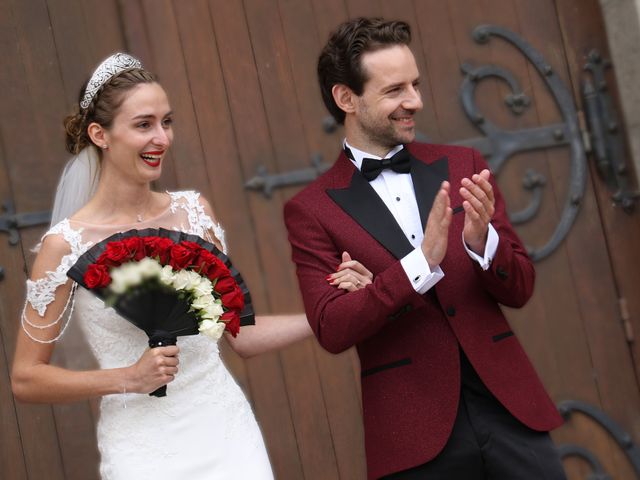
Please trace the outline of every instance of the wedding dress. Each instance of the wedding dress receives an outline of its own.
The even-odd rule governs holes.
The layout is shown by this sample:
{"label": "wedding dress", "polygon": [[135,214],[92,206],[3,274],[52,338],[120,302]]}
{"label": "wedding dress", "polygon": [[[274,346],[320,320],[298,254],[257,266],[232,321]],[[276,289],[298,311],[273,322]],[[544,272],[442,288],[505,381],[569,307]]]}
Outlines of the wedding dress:
{"label": "wedding dress", "polygon": [[[256,480],[273,478],[262,436],[248,401],[220,358],[217,344],[204,335],[178,337],[180,365],[174,381],[168,384],[167,397],[158,398],[144,394],[126,393],[106,396],[101,399],[97,436],[101,457],[100,472],[103,480],[162,479],[181,480],[249,479]],[[130,225],[99,225],[63,219],[44,236],[61,235],[69,245],[70,251],[45,278],[28,282],[27,302],[42,315],[55,296],[55,289],[67,281],[66,272],[90,246],[114,233],[135,228],[163,228],[180,230],[207,238],[212,232],[225,249],[223,230],[206,215],[196,192],[171,192],[170,207],[158,217]],[[101,300],[79,286],[75,292],[75,307],[70,322],[77,322],[101,368],[118,368],[134,364],[148,345],[146,335],[103,304]]]}

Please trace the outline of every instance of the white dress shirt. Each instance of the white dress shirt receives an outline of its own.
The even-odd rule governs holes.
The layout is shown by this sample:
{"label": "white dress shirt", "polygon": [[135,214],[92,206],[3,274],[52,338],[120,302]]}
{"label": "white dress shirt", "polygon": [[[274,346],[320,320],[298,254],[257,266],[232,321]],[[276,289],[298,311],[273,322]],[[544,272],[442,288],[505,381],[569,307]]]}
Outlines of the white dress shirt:
{"label": "white dress shirt", "polygon": [[[423,295],[446,275],[438,265],[432,272],[421,248],[424,235],[412,180],[410,173],[397,173],[390,169],[385,169],[373,180],[369,183],[387,207],[411,244],[415,249],[400,260],[402,266],[415,291]],[[490,223],[488,235],[483,258],[470,250],[462,238],[463,245],[469,256],[480,264],[483,270],[488,269],[497,249],[499,239],[494,227]],[[352,146],[345,139],[344,144],[349,148],[353,156],[352,162],[360,170],[364,158],[371,158],[376,159],[389,158],[404,147],[399,145],[386,154],[384,158],[364,152]]]}

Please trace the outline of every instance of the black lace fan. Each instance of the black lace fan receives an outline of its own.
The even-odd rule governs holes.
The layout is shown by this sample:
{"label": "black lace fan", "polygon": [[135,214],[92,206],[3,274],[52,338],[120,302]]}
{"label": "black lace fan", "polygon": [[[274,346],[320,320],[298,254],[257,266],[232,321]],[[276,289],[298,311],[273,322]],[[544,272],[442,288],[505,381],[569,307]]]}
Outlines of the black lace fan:
{"label": "black lace fan", "polygon": [[[69,277],[107,302],[125,319],[145,332],[149,338],[150,348],[176,344],[178,336],[198,334],[198,319],[187,303],[175,290],[154,284],[145,284],[116,296],[110,294],[107,288],[89,288],[85,282],[85,274],[90,265],[95,264],[110,243],[120,241],[130,237],[165,237],[177,244],[183,241],[193,242],[214,255],[226,265],[244,297],[244,306],[240,315],[240,326],[251,325],[255,323],[249,291],[240,274],[231,264],[229,258],[214,245],[198,236],[160,228],[152,229],[131,230],[110,236],[92,247],[80,257],[67,273]],[[166,385],[149,394],[158,397],[166,396]]]}

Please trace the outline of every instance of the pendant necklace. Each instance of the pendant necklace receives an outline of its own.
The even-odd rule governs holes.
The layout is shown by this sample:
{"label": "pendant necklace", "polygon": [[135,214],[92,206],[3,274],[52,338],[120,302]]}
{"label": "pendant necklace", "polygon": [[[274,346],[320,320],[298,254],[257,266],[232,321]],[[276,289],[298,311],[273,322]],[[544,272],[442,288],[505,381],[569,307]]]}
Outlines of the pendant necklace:
{"label": "pendant necklace", "polygon": [[[137,213],[136,218],[137,222],[139,223],[144,222],[144,214],[142,213]],[[151,193],[147,200],[145,204],[145,208],[143,208],[142,212],[145,212],[151,200]]]}

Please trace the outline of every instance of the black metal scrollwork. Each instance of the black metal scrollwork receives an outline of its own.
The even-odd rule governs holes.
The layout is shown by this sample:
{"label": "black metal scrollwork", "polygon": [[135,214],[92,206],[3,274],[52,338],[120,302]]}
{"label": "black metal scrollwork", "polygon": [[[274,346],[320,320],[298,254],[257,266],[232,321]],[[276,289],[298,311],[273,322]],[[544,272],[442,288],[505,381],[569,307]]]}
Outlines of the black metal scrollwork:
{"label": "black metal scrollwork", "polygon": [[[51,216],[51,212],[38,212],[22,214],[15,213],[14,203],[7,199],[1,206],[5,213],[0,216],[0,232],[6,232],[9,236],[8,241],[11,246],[16,246],[19,242],[19,238],[18,229],[25,227],[49,223]],[[0,282],[5,278],[5,269],[0,265]]]}
{"label": "black metal scrollwork", "polygon": [[322,161],[322,157],[318,152],[312,156],[312,167],[276,174],[269,174],[263,166],[259,168],[256,176],[255,176],[245,183],[245,188],[255,190],[260,190],[269,199],[274,189],[285,186],[290,186],[304,184],[308,183],[314,180],[328,169],[330,165]]}
{"label": "black metal scrollwork", "polygon": [[[629,460],[633,468],[637,478],[640,478],[640,449],[633,441],[630,435],[626,432],[621,427],[602,411],[591,405],[575,400],[568,400],[561,403],[558,408],[563,417],[568,420],[573,412],[579,412],[588,416],[602,426],[616,442],[624,452]],[[580,457],[590,465],[594,473],[589,478],[593,480],[612,480],[612,477],[605,472],[603,466],[594,454],[585,448],[577,445],[560,445],[558,448],[561,458],[572,456]]]}
{"label": "black metal scrollwork", "polygon": [[599,176],[604,181],[612,195],[612,200],[623,208],[627,213],[631,213],[634,209],[639,193],[632,191],[629,173],[625,160],[625,146],[612,104],[612,100],[607,94],[608,87],[605,77],[605,70],[610,67],[610,62],[602,58],[598,52],[594,50],[589,53],[587,62],[584,69],[591,73],[591,79],[585,79],[582,86],[585,112],[590,129],[590,136],[593,154]]}
{"label": "black metal scrollwork", "polygon": [[[521,114],[530,104],[530,100],[524,93],[511,73],[500,67],[491,65],[472,68],[468,65],[463,65],[463,71],[466,75],[461,88],[461,99],[464,111],[477,128],[483,133],[484,137],[469,139],[452,143],[477,148],[487,159],[493,172],[497,175],[508,158],[521,151],[564,146],[569,146],[571,150],[569,189],[562,214],[555,230],[546,244],[529,252],[534,261],[544,258],[557,248],[571,229],[584,194],[586,178],[586,154],[584,148],[575,105],[571,93],[541,54],[523,39],[510,30],[495,25],[480,25],[473,30],[473,39],[479,43],[487,43],[492,36],[500,37],[518,48],[534,66],[544,80],[555,101],[564,121],[561,123],[515,131],[502,129],[483,116],[479,111],[474,100],[476,87],[481,80],[491,77],[496,77],[504,81],[510,86],[512,93],[504,100],[515,114]],[[545,183],[544,176],[534,171],[528,171],[523,180],[523,186],[532,192],[532,202],[524,210],[511,215],[513,223],[526,222],[534,217],[541,202],[542,194],[541,189]]]}
{"label": "black metal scrollwork", "polygon": [[7,200],[1,205],[5,213],[0,216],[0,232],[6,232],[9,236],[8,243],[13,246],[19,244],[19,237],[18,230],[21,228],[49,223],[51,216],[51,212],[38,212],[19,214],[15,212],[13,201]]}

